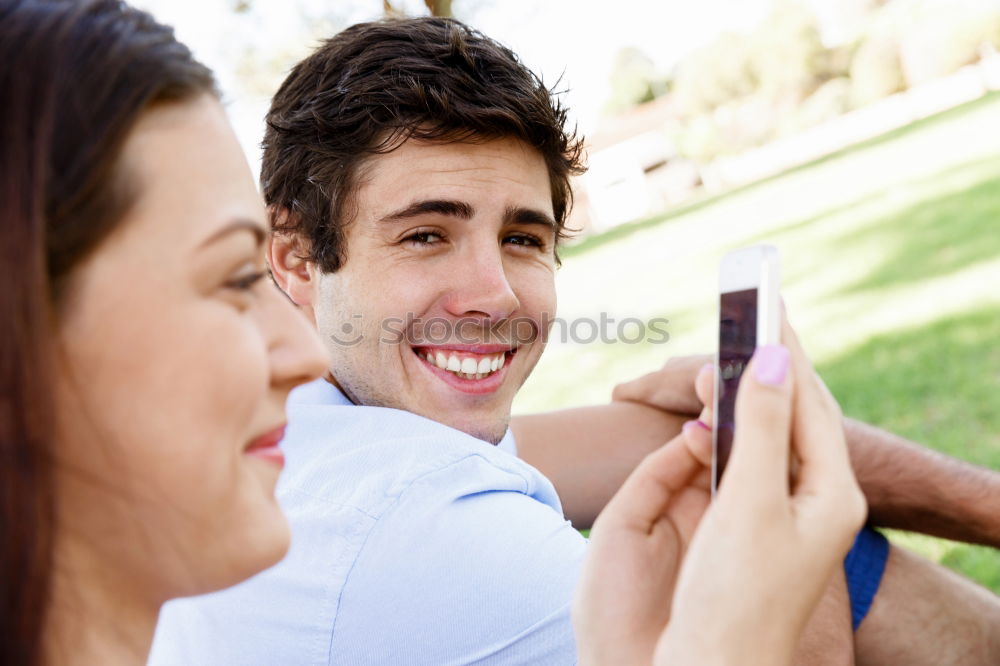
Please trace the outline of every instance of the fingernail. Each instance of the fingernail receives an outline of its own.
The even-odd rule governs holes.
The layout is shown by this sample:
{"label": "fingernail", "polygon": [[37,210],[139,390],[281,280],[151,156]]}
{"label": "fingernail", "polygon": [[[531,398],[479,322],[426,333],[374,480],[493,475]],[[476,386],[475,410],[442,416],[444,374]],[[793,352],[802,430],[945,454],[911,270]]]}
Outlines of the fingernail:
{"label": "fingernail", "polygon": [[754,376],[760,383],[773,386],[779,386],[783,384],[786,376],[790,358],[787,348],[782,345],[765,345],[757,349],[754,355]]}
{"label": "fingernail", "polygon": [[699,420],[695,420],[691,421],[688,421],[683,424],[682,430],[686,432],[694,428],[700,428],[706,431],[711,432],[711,428],[703,422]]}
{"label": "fingernail", "polygon": [[699,374],[708,371],[714,370],[714,363],[707,363],[703,365],[699,371]]}

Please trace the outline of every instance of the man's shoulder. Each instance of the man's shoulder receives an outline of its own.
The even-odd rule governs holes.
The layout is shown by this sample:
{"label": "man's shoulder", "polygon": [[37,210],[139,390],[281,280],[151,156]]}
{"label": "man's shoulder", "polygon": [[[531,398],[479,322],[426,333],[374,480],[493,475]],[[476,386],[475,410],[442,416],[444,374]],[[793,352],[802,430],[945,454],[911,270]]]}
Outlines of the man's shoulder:
{"label": "man's shoulder", "polygon": [[396,409],[347,405],[313,404],[291,404],[289,408],[289,428],[283,446],[289,463],[279,482],[278,494],[284,504],[288,501],[351,507],[376,519],[416,485],[433,478],[433,488],[440,495],[506,490],[528,494],[547,504],[558,505],[558,500],[548,480],[533,468],[509,453],[457,430],[417,415]]}
{"label": "man's shoulder", "polygon": [[[548,503],[518,474],[497,475],[496,468],[480,456],[469,455],[448,466],[414,478],[383,515],[369,526],[341,586],[331,644],[334,663],[356,663],[361,654],[372,658],[372,663],[397,663],[405,653],[416,663],[573,663],[575,655],[569,617],[569,606],[586,542],[563,517],[556,501]],[[373,645],[371,637],[381,625],[395,628]]]}
{"label": "man's shoulder", "polygon": [[[168,608],[157,655],[191,657],[176,650],[218,657],[216,663],[321,663],[394,662],[407,653],[413,663],[471,662],[477,653],[517,663],[568,663],[574,656],[568,609],[585,541],[563,518],[554,488],[540,473],[508,453],[442,425],[396,410],[338,405],[292,405],[285,447],[290,462],[279,485],[279,498],[292,526],[292,549],[281,564],[228,591]],[[265,603],[269,610],[265,618],[259,610]],[[236,640],[241,631],[254,637]]]}

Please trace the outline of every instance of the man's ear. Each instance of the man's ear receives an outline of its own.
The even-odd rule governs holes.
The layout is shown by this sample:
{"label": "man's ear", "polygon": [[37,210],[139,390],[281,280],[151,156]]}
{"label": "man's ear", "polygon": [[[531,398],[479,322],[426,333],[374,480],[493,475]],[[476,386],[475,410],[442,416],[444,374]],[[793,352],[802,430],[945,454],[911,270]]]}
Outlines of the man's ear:
{"label": "man's ear", "polygon": [[[312,263],[308,260],[309,250],[307,243],[298,233],[276,231],[270,234],[267,244],[267,260],[276,284],[298,306],[310,307],[313,303],[314,273]],[[289,213],[285,208],[273,212],[275,226],[284,226],[285,218]]]}

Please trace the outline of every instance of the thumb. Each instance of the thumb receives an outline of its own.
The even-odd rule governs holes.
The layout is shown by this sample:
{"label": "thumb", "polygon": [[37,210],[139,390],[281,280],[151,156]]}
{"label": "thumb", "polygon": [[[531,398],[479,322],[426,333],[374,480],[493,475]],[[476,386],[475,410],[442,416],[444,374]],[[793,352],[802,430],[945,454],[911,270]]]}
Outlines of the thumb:
{"label": "thumb", "polygon": [[735,434],[732,452],[720,492],[725,492],[726,486],[737,486],[742,499],[763,499],[788,496],[788,478],[792,416],[793,376],[789,370],[790,354],[783,345],[766,345],[757,349],[741,378],[735,408]]}
{"label": "thumb", "polygon": [[608,503],[595,522],[594,529],[597,530],[599,525],[605,530],[612,526],[646,534],[656,522],[660,520],[676,494],[688,486],[704,465],[696,455],[696,449],[687,444],[683,432],[661,448],[649,454],[630,475],[619,490]]}

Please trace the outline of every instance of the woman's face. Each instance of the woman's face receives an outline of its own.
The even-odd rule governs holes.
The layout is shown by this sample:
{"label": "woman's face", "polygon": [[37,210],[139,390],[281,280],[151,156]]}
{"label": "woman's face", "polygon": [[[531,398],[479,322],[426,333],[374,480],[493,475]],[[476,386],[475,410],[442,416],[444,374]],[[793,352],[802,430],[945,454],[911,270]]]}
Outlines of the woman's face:
{"label": "woman's face", "polygon": [[61,351],[57,373],[57,571],[122,582],[158,600],[226,587],[278,561],[288,548],[289,530],[273,494],[283,460],[274,445],[285,422],[284,406],[289,390],[325,371],[326,357],[313,329],[267,278],[262,244],[266,230],[265,214],[247,164],[219,102],[207,95],[197,100],[156,106],[144,114],[127,139],[120,162],[135,201],[118,228],[70,275],[58,322]]}

